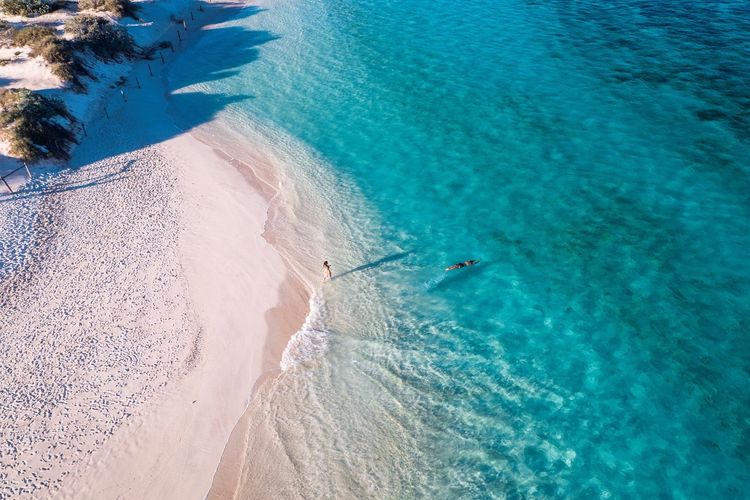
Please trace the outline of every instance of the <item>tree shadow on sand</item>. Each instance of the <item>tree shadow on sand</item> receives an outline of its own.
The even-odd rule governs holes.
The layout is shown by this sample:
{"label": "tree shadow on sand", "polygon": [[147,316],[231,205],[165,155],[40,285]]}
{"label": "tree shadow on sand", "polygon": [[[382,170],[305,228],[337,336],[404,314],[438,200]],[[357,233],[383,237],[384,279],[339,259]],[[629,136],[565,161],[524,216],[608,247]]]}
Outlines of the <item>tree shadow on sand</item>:
{"label": "tree shadow on sand", "polygon": [[[76,148],[67,166],[75,168],[165,141],[213,120],[222,111],[231,105],[255,97],[247,94],[210,93],[182,89],[235,76],[240,73],[242,67],[255,61],[261,56],[258,47],[281,37],[267,31],[250,30],[240,26],[222,26],[221,22],[229,20],[235,21],[264,12],[261,8],[240,6],[233,4],[202,3],[204,10],[220,8],[225,11],[210,29],[200,35],[190,31],[182,32],[183,40],[196,36],[205,36],[199,44],[188,47],[185,53],[180,53],[180,45],[175,43],[176,57],[183,58],[176,66],[167,66],[167,74],[159,74],[163,71],[158,53],[147,70],[146,62],[136,61],[122,99],[118,90],[108,93],[103,102],[108,111],[108,118],[101,116],[88,123],[90,135],[97,137],[98,143],[80,136],[81,145]],[[53,185],[46,189],[30,185],[15,195],[11,195],[12,199],[43,196],[67,190],[84,188],[107,182],[114,182],[123,176],[125,172],[117,172],[79,183],[75,187],[61,188]],[[164,96],[165,101],[158,102],[151,89],[144,99],[137,94],[144,91],[134,84],[136,75],[145,89],[146,85],[160,85],[158,78],[168,83]],[[122,124],[122,129],[104,136],[96,131],[99,124],[110,128],[113,123],[117,126]],[[161,115],[155,119],[164,126],[142,126],[150,123],[152,107],[156,113],[168,113],[165,121]],[[178,71],[178,89],[165,76],[170,76]],[[184,72],[184,67],[189,65],[189,70]]]}

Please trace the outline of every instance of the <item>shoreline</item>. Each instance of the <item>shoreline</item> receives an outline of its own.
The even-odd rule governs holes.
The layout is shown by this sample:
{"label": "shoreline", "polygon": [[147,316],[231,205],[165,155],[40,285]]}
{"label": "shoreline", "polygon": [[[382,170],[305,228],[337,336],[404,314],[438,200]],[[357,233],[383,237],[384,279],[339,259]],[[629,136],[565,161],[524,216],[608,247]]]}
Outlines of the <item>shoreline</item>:
{"label": "shoreline", "polygon": [[288,276],[282,285],[279,295],[279,304],[266,312],[266,320],[269,326],[269,332],[266,338],[264,361],[265,370],[256,381],[252,390],[252,396],[241,416],[233,427],[225,445],[213,476],[211,486],[205,498],[211,500],[220,500],[235,498],[242,483],[242,475],[248,450],[248,436],[253,424],[252,420],[253,412],[251,404],[265,385],[281,374],[280,360],[292,336],[299,328],[299,315],[289,315],[288,311],[300,312],[302,306],[307,310],[305,291],[300,289],[300,282]]}
{"label": "shoreline", "polygon": [[[220,441],[221,452],[210,475],[209,488],[200,498],[210,496],[216,483],[216,476],[224,471],[226,449],[235,446],[234,436],[238,429],[243,430],[249,415],[248,409],[253,398],[264,383],[281,373],[280,364],[283,353],[292,337],[302,324],[309,311],[307,303],[310,293],[305,282],[296,272],[288,261],[288,253],[275,250],[286,268],[285,276],[278,285],[274,305],[265,311],[264,316],[265,325],[260,360],[260,370],[257,376],[252,376],[253,381],[251,390],[246,394],[242,412],[238,419],[231,419],[228,436]],[[279,193],[267,180],[261,179],[255,167],[246,161],[233,158],[211,143],[197,135],[197,129],[182,130],[180,138],[190,138],[191,142],[210,148],[212,154],[216,156],[219,162],[241,174],[243,183],[264,200],[263,231],[254,235],[275,247],[266,237],[266,225],[271,217],[274,200]],[[213,24],[231,19],[236,13],[220,12],[227,8],[245,8],[248,4],[237,2],[221,2],[221,4],[208,4],[218,10],[214,15],[222,19],[213,19],[201,26],[200,31]],[[166,76],[167,71],[161,74],[161,85],[168,99]],[[145,498],[160,497],[150,490],[138,495]],[[196,42],[198,38],[193,37],[183,44],[183,50]],[[242,447],[235,451],[243,456],[246,450]],[[164,493],[174,494],[174,490],[165,488]],[[177,58],[167,63],[167,70]],[[199,128],[212,126],[210,121]],[[130,73],[134,70],[137,63],[131,66]],[[192,490],[184,487],[186,494]],[[237,477],[237,486],[241,478]],[[169,115],[165,108],[164,114]],[[107,97],[106,93],[101,102]],[[230,382],[235,381],[233,376]]]}
{"label": "shoreline", "polygon": [[[280,371],[279,363],[286,344],[304,320],[307,309],[305,284],[285,258],[264,236],[275,193],[257,177],[251,165],[238,166],[189,131],[165,134],[164,128],[174,126],[167,109],[165,74],[143,84],[143,89],[131,95],[132,107],[119,102],[116,90],[103,93],[96,105],[110,104],[111,121],[97,116],[92,107],[85,122],[90,133],[73,152],[70,169],[63,169],[64,176],[77,179],[93,171],[124,167],[106,174],[118,180],[124,177],[165,175],[164,187],[177,198],[166,204],[177,212],[180,277],[174,277],[173,291],[160,291],[151,302],[161,296],[184,302],[189,311],[193,339],[180,343],[167,330],[164,339],[174,343],[173,361],[179,373],[165,375],[152,394],[134,405],[124,400],[125,417],[99,441],[75,444],[84,450],[81,460],[66,466],[61,455],[61,470],[67,469],[64,480],[51,487],[38,486],[64,498],[119,496],[154,498],[178,494],[187,497],[209,491],[233,430],[242,418],[257,388]],[[107,215],[100,203],[108,201],[95,193],[101,185],[84,183],[80,190],[38,195],[65,206],[66,218],[77,215],[76,197],[93,197],[93,218]],[[201,29],[232,17],[226,6],[244,8],[242,3],[211,4],[213,12]],[[145,140],[118,137],[117,127],[143,123],[150,122],[140,134]],[[148,269],[136,287],[149,287],[161,264],[148,262]],[[117,219],[115,211],[112,219],[94,228],[106,233],[108,224],[132,224]],[[96,318],[87,325],[92,333],[99,319],[105,328],[112,318]],[[49,275],[45,254],[39,258],[41,276]],[[130,205],[136,215],[154,202],[144,198],[140,207]],[[60,222],[58,238],[66,238],[67,218]],[[61,300],[88,292],[71,288]],[[129,68],[130,75],[148,62],[137,60]],[[138,378],[125,375],[129,386],[138,385]],[[157,221],[139,221],[151,225],[155,233],[160,229]],[[44,440],[36,446],[42,451],[53,444]],[[83,413],[80,428],[99,423],[87,421]],[[114,391],[114,401],[128,391],[123,389]],[[120,187],[121,203],[131,203]],[[139,164],[145,158],[156,163],[146,166]],[[137,190],[143,181],[128,181]],[[117,310],[105,310],[107,315],[117,316]],[[190,37],[183,48],[200,38]],[[265,290],[271,282],[276,293]],[[118,401],[106,403],[116,408]],[[79,397],[72,388],[70,396]],[[76,376],[85,378],[85,370]]]}
{"label": "shoreline", "polygon": [[[255,426],[255,431],[262,434],[263,430],[254,425],[253,416],[255,409],[250,406],[263,386],[283,372],[281,366],[282,358],[294,334],[299,331],[310,312],[309,301],[312,294],[311,285],[295,271],[295,266],[290,260],[289,253],[282,248],[266,227],[263,232],[262,238],[275,248],[287,268],[287,274],[280,286],[276,305],[265,313],[268,328],[263,359],[264,371],[256,380],[244,411],[233,427],[225,445],[211,483],[211,487],[204,498],[211,500],[218,500],[236,497],[243,483],[242,477],[250,439],[249,435]],[[280,193],[278,188],[272,184],[279,184],[273,177],[273,168],[267,161],[238,159],[203,137],[202,130],[191,130],[190,135],[196,140],[213,148],[214,153],[226,163],[239,172],[250,187],[263,197],[267,206],[267,214],[266,225],[272,221]]]}

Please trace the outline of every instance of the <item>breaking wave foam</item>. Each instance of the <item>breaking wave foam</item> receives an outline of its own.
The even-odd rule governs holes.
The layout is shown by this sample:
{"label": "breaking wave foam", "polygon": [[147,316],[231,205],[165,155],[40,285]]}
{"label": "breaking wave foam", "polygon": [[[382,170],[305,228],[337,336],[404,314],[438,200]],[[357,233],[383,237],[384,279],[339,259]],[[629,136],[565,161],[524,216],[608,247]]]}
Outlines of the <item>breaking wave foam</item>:
{"label": "breaking wave foam", "polygon": [[322,357],[328,349],[329,333],[325,328],[324,317],[325,302],[320,292],[316,290],[309,299],[309,312],[301,328],[290,339],[283,353],[280,363],[281,370],[285,371],[300,364]]}

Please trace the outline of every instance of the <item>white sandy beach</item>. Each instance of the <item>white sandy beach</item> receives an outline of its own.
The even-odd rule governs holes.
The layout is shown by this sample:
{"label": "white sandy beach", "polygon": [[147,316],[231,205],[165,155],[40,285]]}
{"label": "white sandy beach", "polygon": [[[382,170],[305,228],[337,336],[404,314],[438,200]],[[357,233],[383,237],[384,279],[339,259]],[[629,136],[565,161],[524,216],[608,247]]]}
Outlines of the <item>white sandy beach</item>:
{"label": "white sandy beach", "polygon": [[129,89],[127,103],[114,91],[104,98],[110,117],[87,121],[88,135],[74,153],[68,171],[39,177],[18,194],[0,196],[0,258],[4,264],[0,276],[0,497],[127,498],[205,498],[230,434],[245,409],[260,375],[276,368],[285,343],[304,311],[278,308],[280,286],[288,293],[303,295],[281,258],[262,236],[267,215],[267,200],[233,167],[207,145],[176,129],[166,113],[165,89],[160,78],[141,79],[143,89]]}

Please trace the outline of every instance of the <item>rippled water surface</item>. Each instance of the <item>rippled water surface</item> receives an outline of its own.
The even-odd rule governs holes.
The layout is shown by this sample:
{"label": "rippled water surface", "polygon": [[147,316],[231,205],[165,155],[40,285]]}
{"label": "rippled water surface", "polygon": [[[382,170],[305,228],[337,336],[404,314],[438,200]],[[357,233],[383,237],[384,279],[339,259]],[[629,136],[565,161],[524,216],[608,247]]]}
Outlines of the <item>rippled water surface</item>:
{"label": "rippled water surface", "polygon": [[[340,277],[316,291],[313,313],[295,350],[299,356],[260,398],[259,423],[275,438],[252,444],[245,474],[253,479],[278,473],[279,494],[397,497],[637,497],[726,498],[746,495],[750,449],[750,339],[750,9],[745,1],[538,1],[506,0],[434,1],[282,0],[246,10],[228,25],[205,36],[189,63],[174,68],[174,87],[193,83],[195,74],[214,76],[198,89],[232,101],[220,119],[240,137],[258,136],[275,149],[290,194],[276,229],[308,274],[317,278],[319,262],[327,257]],[[444,266],[470,258],[482,259],[476,267],[445,274]]]}

